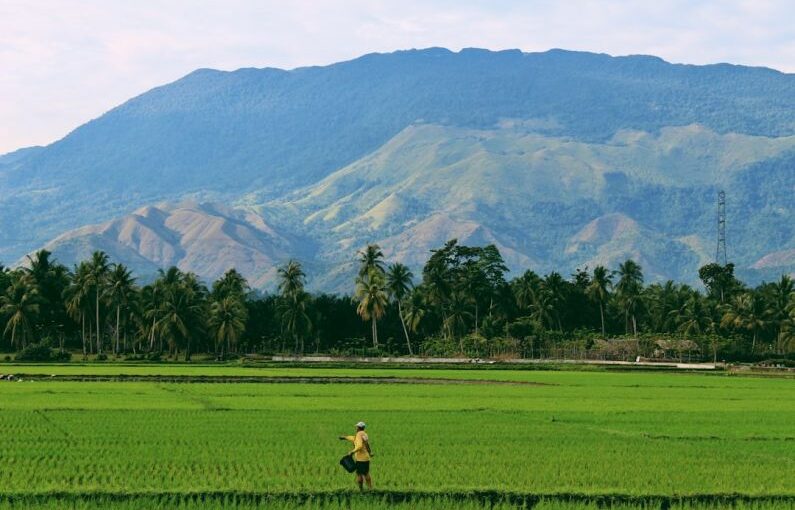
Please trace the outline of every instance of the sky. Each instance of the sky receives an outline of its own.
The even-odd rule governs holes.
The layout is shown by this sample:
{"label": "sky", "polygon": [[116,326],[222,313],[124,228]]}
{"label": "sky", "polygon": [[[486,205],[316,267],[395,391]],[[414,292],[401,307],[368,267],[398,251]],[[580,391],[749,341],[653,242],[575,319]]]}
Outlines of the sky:
{"label": "sky", "polygon": [[458,50],[464,47],[542,51],[555,48],[601,52],[617,55],[653,54],[672,62],[700,64],[723,62],[769,67],[795,73],[795,0],[730,0],[712,1],[684,0],[337,0],[36,0],[0,0],[0,154],[27,146],[48,144],[66,135],[71,130],[132,97],[203,67],[232,70],[242,67],[295,67],[327,64],[368,53],[437,46]]}

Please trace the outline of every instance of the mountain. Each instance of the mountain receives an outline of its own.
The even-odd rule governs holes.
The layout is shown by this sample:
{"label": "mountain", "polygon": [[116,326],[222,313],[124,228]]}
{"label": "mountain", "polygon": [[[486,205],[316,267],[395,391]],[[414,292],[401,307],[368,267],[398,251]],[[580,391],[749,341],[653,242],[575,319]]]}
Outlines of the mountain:
{"label": "mountain", "polygon": [[430,250],[452,237],[480,239],[475,243],[495,243],[505,255],[509,266],[516,269],[531,267],[538,271],[571,270],[578,266],[604,264],[614,267],[628,257],[640,260],[650,278],[695,281],[697,267],[710,260],[713,249],[716,190],[745,189],[744,195],[729,191],[729,217],[766,218],[757,222],[730,223],[732,246],[751,246],[747,253],[731,252],[742,268],[751,266],[758,257],[794,240],[791,194],[795,180],[792,170],[795,137],[768,137],[718,133],[699,125],[662,128],[656,133],[621,130],[607,141],[587,142],[539,134],[522,126],[510,124],[486,130],[423,124],[410,126],[380,148],[313,185],[262,205],[259,210],[268,217],[285,216],[302,220],[291,227],[333,248],[321,256],[332,267],[340,263],[339,253],[350,255],[367,242],[376,241],[397,259],[419,268]]}
{"label": "mountain", "polygon": [[[317,288],[347,290],[346,275],[357,248],[370,241],[380,241],[392,257],[408,261],[417,269],[429,249],[451,237],[498,244],[512,267],[568,271],[579,265],[614,261],[633,253],[644,261],[649,277],[695,280],[695,269],[712,254],[716,191],[725,188],[728,198],[730,256],[749,278],[767,277],[769,271],[792,271],[787,253],[795,247],[791,202],[795,187],[795,76],[768,69],[727,65],[696,66],[671,64],[648,55],[623,57],[557,50],[541,53],[431,49],[369,55],[329,66],[294,69],[199,70],[171,84],[147,92],[84,125],[53,145],[0,159],[0,259],[14,260],[70,230],[52,245],[60,259],[69,263],[92,247],[111,247],[126,261],[146,248],[119,241],[115,226],[102,235],[83,225],[123,222],[135,209],[157,203],[224,203],[236,208],[227,214],[249,218],[255,213],[279,235],[261,238],[255,250],[263,256],[249,275],[265,285],[261,270],[289,252],[307,262]],[[237,240],[223,239],[227,250],[217,251],[216,265],[185,258],[143,258],[142,271],[176,260],[206,277],[236,261]]]}
{"label": "mountain", "polygon": [[300,254],[301,250],[293,246],[294,239],[278,232],[264,222],[260,216],[239,210],[232,210],[216,204],[183,203],[178,205],[160,204],[156,206],[147,206],[121,218],[97,225],[86,226],[63,234],[43,247],[56,254],[60,260],[78,261],[87,259],[94,250],[102,250],[110,254],[114,261],[125,263],[141,278],[150,279],[161,267],[176,266],[183,270],[196,272],[209,280],[216,279],[229,269],[235,268],[247,276],[254,287],[264,287],[275,275],[275,266],[293,253]]}
{"label": "mountain", "polygon": [[[686,240],[670,238],[661,233],[645,227],[634,220],[620,213],[609,213],[590,222],[569,239],[564,252],[568,259],[576,261],[581,266],[594,267],[598,265],[614,268],[627,259],[632,259],[640,264],[646,277],[655,280],[667,279],[672,273],[684,280],[692,280],[692,275],[685,275],[683,270],[691,270],[709,261],[698,248]],[[701,240],[696,234],[691,239]]]}
{"label": "mountain", "polygon": [[0,155],[0,170],[4,166],[8,166],[21,160],[31,156],[43,150],[43,147],[35,146],[31,147],[22,148],[6,154]]}

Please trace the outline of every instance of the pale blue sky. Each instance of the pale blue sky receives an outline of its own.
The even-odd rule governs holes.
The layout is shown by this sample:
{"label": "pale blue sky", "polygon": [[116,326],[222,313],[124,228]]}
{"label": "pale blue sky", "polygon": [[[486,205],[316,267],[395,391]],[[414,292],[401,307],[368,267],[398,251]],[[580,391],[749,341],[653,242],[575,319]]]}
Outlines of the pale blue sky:
{"label": "pale blue sky", "polygon": [[496,49],[519,48],[525,51],[541,51],[555,47],[617,54],[654,54],[673,62],[698,63],[730,62],[771,67],[795,73],[795,0],[654,1],[588,0],[469,1],[436,0],[298,0],[282,2],[259,0],[0,0],[0,154],[24,146],[53,142],[81,123],[152,87],[174,80],[196,68],[291,67],[336,62],[369,52],[441,45],[453,49],[472,46]]}

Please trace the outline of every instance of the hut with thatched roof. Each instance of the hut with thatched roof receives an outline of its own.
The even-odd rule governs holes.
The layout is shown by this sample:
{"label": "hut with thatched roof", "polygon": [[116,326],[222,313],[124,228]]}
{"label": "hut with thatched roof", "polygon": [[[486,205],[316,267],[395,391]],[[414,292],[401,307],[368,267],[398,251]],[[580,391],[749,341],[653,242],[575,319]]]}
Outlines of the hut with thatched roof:
{"label": "hut with thatched roof", "polygon": [[701,353],[699,345],[694,341],[687,339],[678,339],[662,338],[654,341],[655,350],[654,351],[654,357],[658,359],[676,359],[681,362],[686,358],[690,362],[694,355],[700,357]]}
{"label": "hut with thatched roof", "polygon": [[629,361],[636,359],[639,353],[639,341],[636,339],[625,339],[599,339],[595,340],[591,352],[592,356],[598,359],[606,360]]}

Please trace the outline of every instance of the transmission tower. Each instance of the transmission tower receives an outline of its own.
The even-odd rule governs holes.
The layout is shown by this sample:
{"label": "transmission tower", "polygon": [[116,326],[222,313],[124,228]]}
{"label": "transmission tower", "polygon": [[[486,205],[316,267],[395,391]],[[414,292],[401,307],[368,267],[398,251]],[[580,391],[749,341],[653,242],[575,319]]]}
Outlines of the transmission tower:
{"label": "transmission tower", "polygon": [[725,193],[722,189],[718,194],[717,227],[717,240],[716,257],[715,262],[724,266],[727,264],[726,241],[726,226]]}

